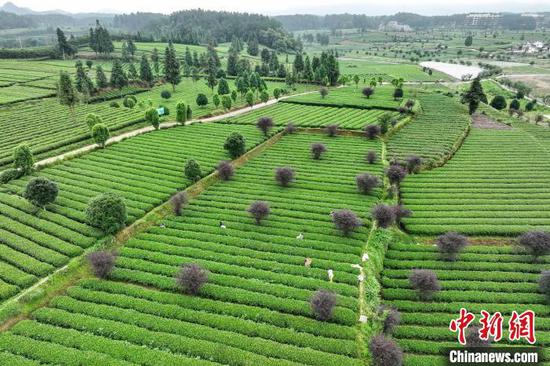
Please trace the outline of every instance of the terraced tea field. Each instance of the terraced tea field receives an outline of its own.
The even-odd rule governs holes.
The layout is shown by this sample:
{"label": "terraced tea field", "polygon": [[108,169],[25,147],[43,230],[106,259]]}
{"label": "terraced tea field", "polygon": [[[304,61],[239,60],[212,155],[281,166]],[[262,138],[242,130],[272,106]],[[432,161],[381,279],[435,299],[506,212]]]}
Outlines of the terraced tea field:
{"label": "terraced tea field", "polygon": [[[386,85],[375,87],[374,92],[368,99],[362,94],[362,89],[367,85],[359,84],[357,88],[353,85],[329,90],[328,95],[323,98],[319,93],[313,93],[294,96],[284,100],[284,102],[291,102],[312,105],[345,107],[349,106],[353,106],[365,108],[378,108],[395,110],[400,106],[402,99],[395,100],[393,97],[394,88]],[[410,98],[410,93],[406,88],[403,99]]]}
{"label": "terraced tea field", "polygon": [[31,86],[27,86],[13,85],[14,86],[2,87],[0,89],[0,105],[2,105],[24,100],[35,99],[43,98],[55,94],[55,91],[47,89],[41,88],[36,88]]}
{"label": "terraced tea field", "polygon": [[370,124],[377,124],[381,115],[388,113],[392,113],[393,117],[399,118],[399,113],[377,109],[367,110],[351,108],[343,108],[312,106],[289,103],[277,103],[277,104],[225,120],[224,123],[243,124],[256,124],[259,118],[268,116],[272,118],[275,126],[286,126],[289,122],[299,127],[323,127],[328,125],[335,124],[344,129],[354,129],[359,130]]}
{"label": "terraced tea field", "polygon": [[[183,174],[184,163],[189,159],[198,160],[204,174],[211,172],[220,160],[229,159],[222,143],[231,131],[239,131],[245,136],[248,150],[264,140],[260,133],[253,126],[192,125],[143,135],[68,161],[41,170],[38,175],[47,177],[58,184],[60,192],[56,202],[37,214],[34,207],[19,196],[8,192],[21,193],[32,175],[1,186],[0,201],[0,241],[1,245],[0,262],[2,269],[0,273],[0,299],[6,298],[35,282],[42,275],[51,272],[72,257],[81,254],[83,249],[94,244],[101,234],[87,225],[84,211],[90,199],[104,192],[114,192],[123,197],[127,205],[128,219],[127,223],[131,223],[165,201],[174,193],[191,183]],[[202,153],[207,148],[210,154]]]}
{"label": "terraced tea field", "polygon": [[388,143],[388,157],[401,160],[410,155],[417,155],[422,157],[426,166],[432,166],[444,163],[460,145],[467,133],[471,122],[464,106],[459,103],[456,99],[434,93],[418,92],[418,98],[422,107],[422,113],[410,123],[406,125],[393,136]]}
{"label": "terraced tea field", "polygon": [[[514,247],[478,245],[470,247],[462,253],[456,262],[441,261],[437,249],[430,245],[420,245],[395,243],[390,245],[385,261],[382,282],[384,287],[382,296],[386,304],[396,307],[401,314],[401,323],[392,334],[405,353],[405,366],[446,365],[446,359],[440,355],[445,348],[458,347],[457,335],[448,330],[451,319],[457,318],[462,307],[477,316],[473,323],[478,324],[482,309],[490,313],[501,312],[505,319],[503,339],[497,344],[502,345],[511,344],[507,339],[507,323],[512,311],[522,312],[526,310],[533,310],[536,314],[536,338],[546,365],[550,359],[550,308],[545,303],[544,296],[537,292],[538,287],[537,283],[541,270],[550,268],[550,259],[547,255],[537,264],[532,263],[532,257]],[[410,288],[408,277],[411,269],[430,269],[436,273],[442,288],[434,297],[432,301],[420,301],[414,291]]]}
{"label": "terraced tea field", "polygon": [[401,193],[404,204],[414,211],[414,216],[405,220],[407,229],[415,233],[433,235],[451,231],[479,235],[509,235],[514,236],[533,228],[548,230],[550,226],[550,156],[544,146],[529,134],[519,129],[503,130],[473,128],[462,146],[451,160],[443,167],[408,177],[402,185]]}
{"label": "terraced tea field", "polygon": [[[344,237],[334,229],[329,213],[335,209],[350,208],[367,221],[367,211],[378,199],[379,190],[368,196],[357,193],[354,179],[356,174],[367,171],[381,176],[382,164],[368,165],[364,161],[365,150],[380,150],[380,144],[355,137],[329,137],[313,134],[297,134],[286,137],[238,170],[232,180],[215,184],[187,206],[182,217],[167,217],[161,226],[155,226],[131,239],[120,251],[111,279],[147,286],[141,287],[120,282],[85,280],[52,301],[49,307],[34,312],[32,320],[22,322],[0,336],[0,346],[5,360],[32,360],[48,363],[66,362],[68,349],[72,358],[83,360],[92,358],[108,364],[127,364],[131,363],[205,365],[223,364],[244,365],[362,365],[357,342],[358,270],[350,265],[360,262],[368,231],[364,226],[348,237]],[[209,271],[209,281],[196,298],[176,293],[174,277],[181,263],[196,262]],[[331,289],[339,295],[333,321],[321,322],[313,320],[308,299],[317,288]],[[258,227],[246,211],[250,202],[260,199],[269,202],[272,214]],[[279,187],[273,179],[273,170],[280,166],[290,166],[296,170],[296,181],[286,188]],[[321,160],[311,160],[309,148],[313,142],[323,142],[329,149]],[[334,269],[334,283],[327,280],[327,269]],[[305,257],[312,258],[311,268],[303,266]],[[226,229],[218,227],[220,219],[226,224]],[[295,239],[301,231],[304,240]]]}

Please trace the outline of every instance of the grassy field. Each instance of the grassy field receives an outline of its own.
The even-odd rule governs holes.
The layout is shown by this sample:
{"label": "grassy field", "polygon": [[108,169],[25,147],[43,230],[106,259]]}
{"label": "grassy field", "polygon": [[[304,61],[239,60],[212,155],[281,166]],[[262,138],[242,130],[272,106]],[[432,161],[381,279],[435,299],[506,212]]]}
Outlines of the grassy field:
{"label": "grassy field", "polygon": [[470,119],[466,112],[465,107],[454,98],[435,93],[425,92],[419,92],[418,98],[422,107],[422,113],[391,137],[388,143],[388,155],[390,159],[402,160],[410,155],[417,155],[422,157],[427,166],[439,165],[449,158],[459,146],[462,139],[466,136],[470,123]]}
{"label": "grassy field", "polygon": [[408,177],[400,188],[403,201],[414,213],[413,217],[406,219],[406,229],[414,233],[433,235],[451,231],[479,235],[516,235],[533,228],[548,230],[550,226],[550,186],[549,179],[550,155],[543,145],[535,140],[531,135],[519,129],[503,130],[473,128],[463,145],[456,154],[444,167]]}
{"label": "grassy field", "polygon": [[[550,268],[550,258],[544,257],[540,263],[534,264],[530,255],[510,246],[495,246],[479,245],[468,247],[456,262],[442,261],[434,246],[393,243],[386,254],[382,281],[384,288],[382,294],[385,303],[398,309],[401,314],[401,323],[393,334],[405,353],[405,366],[445,365],[447,361],[440,354],[445,348],[458,347],[457,336],[448,329],[451,319],[458,318],[460,309],[463,307],[476,316],[473,324],[478,324],[481,310],[486,310],[492,314],[498,311],[504,316],[503,337],[499,344],[506,345],[511,343],[507,339],[507,323],[512,311],[522,312],[529,309],[536,313],[536,333],[537,343],[542,349],[542,355],[545,361],[550,360],[548,349],[550,342],[550,312],[543,296],[537,292],[537,281],[541,270]],[[419,301],[415,292],[411,289],[407,278],[412,269],[430,269],[436,273],[442,288],[434,297],[432,301]]]}
{"label": "grassy field", "polygon": [[[198,160],[204,174],[211,172],[220,160],[229,158],[222,144],[231,131],[239,131],[246,137],[248,150],[264,140],[258,130],[251,126],[228,126],[213,124],[181,127],[149,133],[39,171],[36,175],[47,177],[58,184],[60,192],[55,204],[49,206],[46,211],[36,212],[35,208],[19,196],[32,175],[0,186],[0,230],[1,234],[0,267],[0,299],[4,299],[35,282],[39,278],[67,262],[69,258],[81,254],[83,249],[92,245],[103,235],[86,224],[85,209],[90,199],[104,192],[114,192],[123,197],[127,206],[128,224],[140,218],[149,211],[167,200],[171,195],[191,183],[183,174],[183,167],[188,159]],[[206,149],[210,152],[206,155],[202,152]]]}
{"label": "grassy field", "polygon": [[[50,363],[67,362],[69,356],[85,360],[90,358],[113,365],[134,363],[159,364],[213,365],[218,364],[249,365],[363,365],[357,344],[358,270],[349,265],[360,261],[368,230],[363,227],[349,237],[344,237],[334,229],[329,213],[332,209],[350,208],[368,222],[367,210],[378,198],[379,190],[368,196],[356,192],[354,176],[366,170],[381,176],[382,164],[368,165],[364,161],[365,150],[380,150],[380,144],[355,137],[329,137],[313,134],[289,135],[237,171],[233,180],[218,183],[190,203],[181,217],[169,217],[163,220],[164,227],[155,226],[133,238],[121,249],[110,281],[86,280],[54,299],[49,306],[33,313],[32,320],[22,322],[0,336],[1,357]],[[181,263],[197,262],[209,271],[209,281],[196,298],[178,294],[173,278]],[[320,322],[313,318],[308,302],[311,293],[320,288],[327,288],[338,293],[338,302],[332,322]],[[258,199],[269,201],[272,213],[261,226],[256,226],[246,211],[249,203]],[[296,170],[297,180],[285,189],[277,186],[273,178],[273,169],[280,166],[290,166]],[[321,160],[311,160],[309,149],[312,142],[324,142],[329,150]],[[335,270],[334,283],[327,282],[327,269]],[[311,269],[303,266],[305,256],[313,259]],[[217,225],[221,219],[228,227],[224,230]],[[304,240],[294,239],[299,232],[304,232]],[[65,351],[77,348],[69,355]]]}
{"label": "grassy field", "polygon": [[376,109],[370,110],[347,108],[323,107],[303,105],[291,103],[278,103],[276,105],[225,120],[224,123],[251,124],[256,124],[259,118],[266,117],[272,118],[275,125],[280,126],[286,126],[289,122],[299,127],[323,127],[328,125],[335,124],[344,129],[361,129],[367,125],[377,123],[380,116],[387,113],[392,113],[394,117],[399,118],[399,113]]}

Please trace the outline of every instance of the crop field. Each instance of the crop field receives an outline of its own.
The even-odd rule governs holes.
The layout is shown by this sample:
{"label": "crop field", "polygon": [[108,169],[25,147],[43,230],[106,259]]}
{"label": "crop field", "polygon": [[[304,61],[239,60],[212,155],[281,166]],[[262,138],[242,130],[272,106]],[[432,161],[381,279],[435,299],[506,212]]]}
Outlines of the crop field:
{"label": "crop field", "polygon": [[406,227],[412,232],[426,234],[436,234],[451,231],[480,235],[517,235],[533,227],[550,230],[550,156],[543,146],[526,133],[518,129],[502,130],[473,128],[463,145],[452,159],[443,167],[416,175],[408,177],[403,184],[401,191],[404,203],[415,212],[414,216],[406,220]]}
{"label": "crop field", "polygon": [[374,63],[370,61],[363,61],[359,59],[347,59],[344,57],[341,61],[341,69],[344,74],[355,75],[356,74],[368,79],[374,77],[382,76],[386,82],[396,78],[402,78],[406,81],[415,81],[424,82],[440,80],[450,80],[449,76],[443,73],[436,71],[431,75],[423,71],[421,66],[409,64]]}
{"label": "crop field", "polygon": [[422,113],[411,122],[398,131],[391,139],[388,144],[388,157],[400,160],[414,154],[422,157],[428,166],[440,164],[452,155],[466,135],[471,122],[464,106],[459,103],[456,99],[434,93],[419,93],[418,98],[422,107]]}
{"label": "crop field", "polygon": [[[182,171],[187,159],[197,159],[204,173],[211,172],[220,160],[229,159],[222,147],[226,136],[233,131],[240,131],[247,140],[247,148],[252,148],[262,141],[261,133],[251,126],[226,126],[217,125],[194,125],[149,133],[42,170],[37,175],[49,177],[58,184],[60,191],[56,203],[36,215],[36,208],[16,194],[7,192],[20,193],[32,176],[13,181],[0,187],[5,193],[0,193],[0,242],[1,246],[0,257],[0,299],[4,299],[35,282],[39,276],[51,272],[69,259],[81,253],[83,248],[90,246],[102,234],[85,224],[85,207],[90,199],[104,192],[115,192],[124,198],[127,206],[129,224],[166,200],[175,192],[190,184]],[[211,152],[207,155],[200,153],[207,148]]]}
{"label": "crop field", "polygon": [[[242,124],[256,124],[259,118],[268,116],[272,118],[275,125],[280,126],[286,126],[289,122],[299,127],[323,127],[328,125],[335,124],[344,129],[361,129],[367,125],[377,123],[380,116],[386,113],[392,113],[385,110],[376,109],[368,110],[361,109],[311,106],[291,103],[278,103],[275,105],[224,120],[225,123]],[[393,112],[394,117],[398,117],[399,113]]]}
{"label": "crop field", "polygon": [[[67,358],[66,349],[77,349],[71,355],[80,359],[91,357],[110,364],[146,363],[205,365],[223,364],[244,365],[362,365],[357,342],[358,270],[350,265],[360,261],[368,230],[363,228],[345,238],[334,229],[329,213],[335,209],[350,208],[368,222],[367,210],[378,198],[379,190],[368,196],[357,193],[354,180],[356,174],[367,171],[381,176],[382,164],[368,165],[363,161],[365,150],[380,150],[380,144],[355,137],[329,137],[313,134],[297,134],[286,137],[238,170],[231,181],[217,183],[185,207],[183,216],[163,219],[163,226],[155,226],[131,239],[120,251],[115,268],[109,277],[118,282],[86,280],[54,299],[49,306],[34,312],[32,321],[24,321],[0,336],[0,349],[6,359],[21,357],[47,363],[56,363]],[[209,271],[209,283],[202,288],[200,297],[177,295],[173,277],[181,263],[196,262]],[[317,288],[327,288],[339,294],[332,322],[314,321],[307,300]],[[272,214],[257,227],[246,211],[249,203],[258,199],[269,201]],[[276,186],[272,172],[278,166],[291,166],[296,172],[296,181],[286,188]],[[311,160],[309,149],[312,142],[325,142],[328,150],[321,160]],[[334,269],[334,282],[328,282],[326,275],[328,269]],[[312,257],[311,269],[302,265],[306,257]],[[303,240],[294,239],[300,231],[305,235]],[[224,220],[227,230],[219,227],[219,220]],[[146,285],[146,288],[120,282]]]}
{"label": "crop field", "polygon": [[[526,310],[533,310],[536,314],[536,333],[537,343],[542,349],[543,361],[550,361],[550,312],[543,295],[538,293],[537,281],[541,270],[550,268],[550,259],[547,255],[538,263],[532,263],[532,257],[514,247],[478,245],[470,247],[464,251],[456,262],[442,261],[434,246],[393,243],[386,254],[382,282],[384,287],[382,296],[386,304],[396,307],[401,314],[401,323],[392,334],[405,353],[405,366],[446,365],[446,360],[440,353],[446,348],[457,346],[457,335],[449,331],[449,324],[452,319],[458,318],[460,309],[463,307],[476,316],[475,323],[479,321],[481,309],[490,313],[501,312],[507,323],[512,311],[522,312]],[[427,302],[418,300],[416,293],[411,289],[407,277],[412,269],[430,269],[436,273],[442,288],[434,297],[432,301]],[[507,324],[504,324],[502,344],[511,344],[508,340]]]}
{"label": "crop field", "polygon": [[[313,93],[294,96],[284,100],[284,102],[290,102],[326,106],[354,106],[366,108],[381,108],[396,109],[400,106],[402,99],[395,100],[393,97],[394,88],[389,86],[381,86],[374,88],[374,94],[367,99],[360,90],[366,86],[361,84],[356,87],[353,85],[330,90],[327,96],[323,98],[319,93]],[[405,93],[403,99],[410,98],[408,90],[404,90]]]}
{"label": "crop field", "polygon": [[[121,99],[115,99],[119,104],[121,108],[114,108],[110,106],[111,101],[89,104],[78,105],[75,109],[75,122],[68,108],[60,105],[55,97],[46,99],[0,107],[0,166],[6,165],[11,162],[13,148],[23,142],[27,142],[36,156],[47,157],[78,144],[92,143],[88,127],[85,122],[86,114],[95,113],[101,116],[104,122],[112,132],[143,122],[145,111],[138,106],[131,109],[123,107]],[[201,81],[194,83],[188,78],[184,78],[176,91],[169,100],[162,99],[160,95],[162,90],[172,90],[169,86],[156,87],[147,92],[138,94],[136,99],[145,103],[151,102],[154,106],[163,105],[170,110],[171,115],[164,119],[175,120],[175,105],[181,101],[192,106],[194,118],[212,114],[224,113],[222,106],[216,107],[212,102],[210,89]],[[195,100],[198,92],[206,93],[209,99],[209,104],[205,107],[197,107]],[[266,82],[270,91],[277,87],[282,87],[284,83]],[[244,107],[245,102],[238,98],[233,107]],[[308,90],[311,86],[299,86],[296,91],[301,92]],[[49,90],[41,89],[35,89],[49,94]]]}
{"label": "crop field", "polygon": [[4,87],[0,88],[0,105],[11,103],[24,100],[33,99],[43,98],[47,96],[52,96],[52,94],[55,94],[55,91],[41,88],[37,88],[30,86],[26,86],[14,85],[12,86]]}

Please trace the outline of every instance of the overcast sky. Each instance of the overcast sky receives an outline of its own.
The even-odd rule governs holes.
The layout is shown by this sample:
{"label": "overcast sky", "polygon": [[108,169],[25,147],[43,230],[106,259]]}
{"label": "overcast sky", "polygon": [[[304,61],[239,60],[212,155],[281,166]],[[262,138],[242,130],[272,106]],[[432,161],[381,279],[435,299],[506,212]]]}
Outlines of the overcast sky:
{"label": "overcast sky", "polygon": [[550,11],[550,0],[518,0],[514,1],[504,0],[395,0],[274,0],[238,0],[234,1],[220,0],[185,0],[181,1],[165,0],[156,1],[130,0],[96,0],[92,1],[58,0],[11,0],[18,6],[28,7],[37,11],[59,9],[71,12],[90,12],[95,11],[120,13],[142,11],[168,13],[178,10],[196,8],[261,13],[271,15],[303,13],[317,14],[338,13],[346,12],[373,15],[393,14],[400,11],[414,12],[420,14],[431,15],[461,13],[479,11],[509,11],[513,12],[536,11]]}

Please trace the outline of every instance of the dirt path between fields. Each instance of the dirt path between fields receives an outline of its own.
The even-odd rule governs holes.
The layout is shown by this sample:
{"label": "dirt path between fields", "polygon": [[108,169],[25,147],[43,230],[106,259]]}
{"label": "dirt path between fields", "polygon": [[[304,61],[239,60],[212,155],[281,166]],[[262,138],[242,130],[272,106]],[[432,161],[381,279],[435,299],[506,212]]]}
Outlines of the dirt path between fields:
{"label": "dirt path between fields", "polygon": [[[286,96],[277,99],[270,99],[269,102],[256,104],[250,107],[246,107],[230,111],[224,114],[203,118],[198,118],[185,122],[185,125],[189,125],[197,123],[207,123],[214,122],[228,118],[233,117],[255,110],[264,108],[276,104],[280,100],[286,99],[292,97],[314,93],[318,91],[310,91]],[[99,148],[97,144],[91,144],[65,153],[41,160],[35,163],[35,167],[44,167],[65,159],[75,157]],[[111,137],[106,144],[107,146],[124,140],[133,137],[146,133],[154,131],[152,125],[134,130],[118,135]],[[160,129],[167,129],[182,125],[180,123],[173,121],[160,123]]]}

